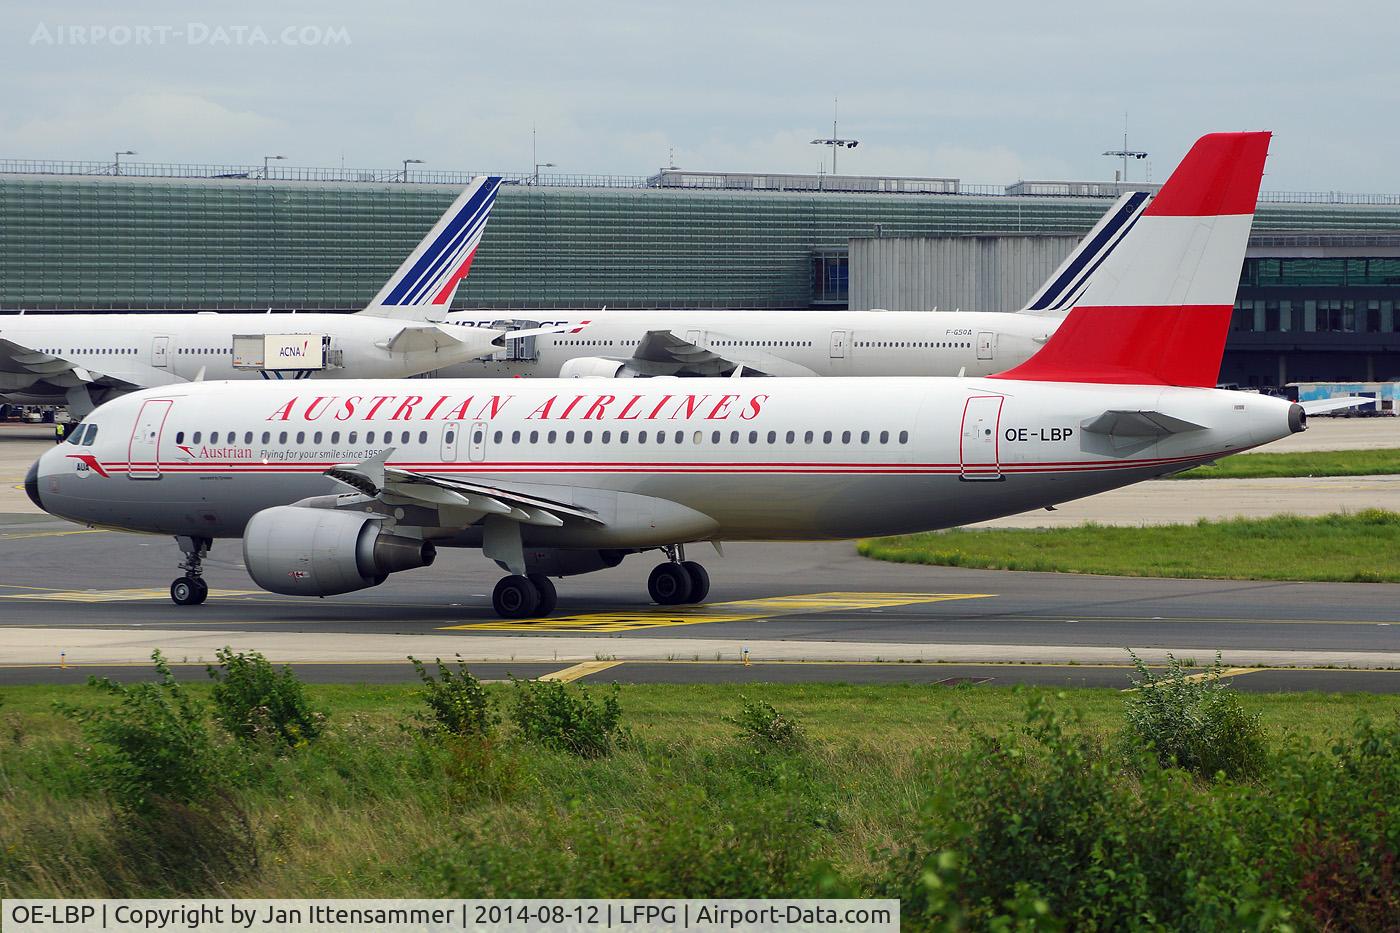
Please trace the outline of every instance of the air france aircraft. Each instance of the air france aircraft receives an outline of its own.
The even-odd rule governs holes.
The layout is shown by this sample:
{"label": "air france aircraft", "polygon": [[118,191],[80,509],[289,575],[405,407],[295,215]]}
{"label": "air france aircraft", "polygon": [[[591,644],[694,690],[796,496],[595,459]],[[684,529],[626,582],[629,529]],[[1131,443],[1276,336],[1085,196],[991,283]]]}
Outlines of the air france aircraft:
{"label": "air france aircraft", "polygon": [[1199,140],[1137,222],[1134,236],[1112,252],[1045,345],[1021,365],[988,376],[696,381],[660,377],[629,383],[526,379],[488,388],[473,380],[355,381],[318,385],[285,382],[188,384],[139,392],[109,402],[29,470],[25,489],[39,508],[80,523],[175,536],[186,555],[171,597],[184,606],[207,598],[200,567],[213,539],[242,537],[244,565],[257,585],[283,595],[330,596],[376,586],[392,574],[428,565],[440,546],[478,548],[507,572],[492,594],[495,611],[512,619],[545,615],[556,605],[554,578],[611,568],[628,555],[655,550],[665,555],[649,576],[649,596],[660,605],[704,601],[710,577],[683,549],[698,542],[837,539],[945,528],[1049,506],[1191,468],[1305,429],[1305,408],[1276,398],[1214,389],[1269,141],[1268,132],[1210,134]]}
{"label": "air france aircraft", "polygon": [[[139,389],[186,383],[199,379],[274,378],[390,378],[407,377],[493,352],[504,346],[504,332],[488,328],[470,330],[440,325],[461,280],[467,275],[502,180],[485,176],[473,180],[375,297],[358,314],[217,314],[213,313],[17,315],[0,316],[0,400],[31,404],[64,404],[81,417],[102,402]],[[556,327],[511,334],[517,339],[556,331]]]}
{"label": "air france aircraft", "polygon": [[[511,342],[503,352],[436,371],[433,376],[450,378],[529,377],[768,376],[867,376],[990,375],[1025,361],[1043,344],[1113,251],[1131,240],[1133,229],[1150,201],[1147,192],[1128,192],[1096,225],[1017,314],[1000,312],[671,310],[562,312],[545,321],[517,322],[522,326],[587,327],[587,333],[565,333]],[[453,312],[447,322],[460,327],[490,327],[498,322],[474,312]]]}

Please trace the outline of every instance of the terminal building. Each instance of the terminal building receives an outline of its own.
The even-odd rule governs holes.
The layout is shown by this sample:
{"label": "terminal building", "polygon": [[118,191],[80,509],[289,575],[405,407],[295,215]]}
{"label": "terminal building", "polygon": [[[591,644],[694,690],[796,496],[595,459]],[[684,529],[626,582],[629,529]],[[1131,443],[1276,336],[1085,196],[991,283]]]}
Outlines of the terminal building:
{"label": "terminal building", "polygon": [[[1017,308],[1128,185],[1109,182],[1020,181],[1007,187],[966,186],[957,179],[701,172],[671,169],[651,177],[508,175],[470,275],[457,294],[456,307],[496,311],[622,308],[847,308],[1010,310]],[[366,303],[466,183],[471,173],[391,172],[211,166],[0,161],[0,310],[353,310]],[[1400,197],[1266,192],[1261,196],[1221,379],[1246,385],[1279,385],[1291,381],[1400,379]]]}

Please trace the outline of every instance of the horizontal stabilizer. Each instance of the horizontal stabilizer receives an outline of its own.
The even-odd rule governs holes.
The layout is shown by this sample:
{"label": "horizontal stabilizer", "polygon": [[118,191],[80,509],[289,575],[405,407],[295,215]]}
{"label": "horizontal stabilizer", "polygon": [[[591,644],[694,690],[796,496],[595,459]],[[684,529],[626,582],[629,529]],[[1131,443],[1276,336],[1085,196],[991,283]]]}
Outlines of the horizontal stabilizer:
{"label": "horizontal stabilizer", "polygon": [[1333,412],[1375,403],[1376,399],[1372,397],[1349,396],[1337,398],[1319,399],[1299,402],[1306,415],[1312,415]]}
{"label": "horizontal stabilizer", "polygon": [[1088,419],[1081,423],[1081,428],[1085,432],[1117,437],[1149,438],[1206,429],[1204,426],[1173,417],[1156,411],[1132,411],[1110,410],[1092,419]]}

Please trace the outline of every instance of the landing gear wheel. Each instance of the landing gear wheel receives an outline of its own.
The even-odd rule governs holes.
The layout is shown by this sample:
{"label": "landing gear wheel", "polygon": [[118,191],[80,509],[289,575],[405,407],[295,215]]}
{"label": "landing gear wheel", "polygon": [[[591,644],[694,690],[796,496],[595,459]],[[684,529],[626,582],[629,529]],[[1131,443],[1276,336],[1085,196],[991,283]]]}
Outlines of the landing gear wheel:
{"label": "landing gear wheel", "polygon": [[689,602],[693,585],[691,575],[678,563],[664,563],[656,566],[649,576],[648,585],[649,596],[659,605],[677,605]]}
{"label": "landing gear wheel", "polygon": [[497,584],[493,593],[493,606],[497,614],[505,618],[522,619],[534,617],[541,602],[541,593],[529,578],[519,575],[512,575],[502,578]]}
{"label": "landing gear wheel", "polygon": [[177,579],[171,583],[170,594],[172,601],[177,605],[184,606],[199,605],[205,602],[208,596],[208,586],[202,579],[185,576]]}
{"label": "landing gear wheel", "polygon": [[710,587],[710,579],[708,573],[702,565],[694,561],[682,561],[679,566],[685,570],[691,580],[691,587],[687,603],[701,603],[707,598]]}
{"label": "landing gear wheel", "polygon": [[528,579],[536,588],[539,594],[539,604],[536,611],[536,616],[543,617],[550,615],[557,606],[557,589],[550,578],[542,574],[529,574]]}

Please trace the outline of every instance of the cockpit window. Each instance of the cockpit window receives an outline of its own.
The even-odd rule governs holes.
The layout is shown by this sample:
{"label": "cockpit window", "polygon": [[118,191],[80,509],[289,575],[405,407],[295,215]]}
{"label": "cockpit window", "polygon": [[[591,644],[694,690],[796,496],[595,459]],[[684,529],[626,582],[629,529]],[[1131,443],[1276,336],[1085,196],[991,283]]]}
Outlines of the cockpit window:
{"label": "cockpit window", "polygon": [[68,430],[64,439],[68,443],[77,446],[80,442],[85,430],[86,425],[79,423]]}
{"label": "cockpit window", "polygon": [[85,434],[81,442],[82,446],[86,446],[90,447],[94,444],[99,427],[95,424],[91,424],[87,426]]}

